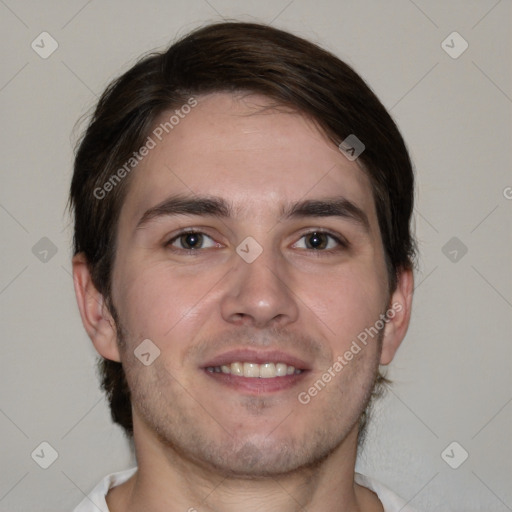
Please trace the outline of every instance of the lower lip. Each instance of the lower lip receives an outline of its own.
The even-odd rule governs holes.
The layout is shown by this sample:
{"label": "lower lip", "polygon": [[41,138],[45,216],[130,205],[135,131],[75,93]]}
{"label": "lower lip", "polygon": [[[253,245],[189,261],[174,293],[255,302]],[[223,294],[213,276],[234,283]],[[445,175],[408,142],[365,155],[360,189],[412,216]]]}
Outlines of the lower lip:
{"label": "lower lip", "polygon": [[242,377],[216,372],[211,372],[204,369],[205,374],[217,382],[238,391],[245,392],[251,394],[257,394],[277,392],[290,389],[299,383],[305,376],[308,371],[303,371],[302,373],[272,378]]}

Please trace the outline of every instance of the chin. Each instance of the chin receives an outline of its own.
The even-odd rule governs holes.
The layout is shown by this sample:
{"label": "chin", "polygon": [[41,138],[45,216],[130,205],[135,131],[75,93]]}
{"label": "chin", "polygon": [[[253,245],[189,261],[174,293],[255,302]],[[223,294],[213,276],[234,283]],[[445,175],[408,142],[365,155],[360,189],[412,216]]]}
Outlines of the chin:
{"label": "chin", "polygon": [[260,435],[250,436],[237,440],[230,438],[224,445],[221,443],[196,446],[193,456],[195,462],[226,477],[243,479],[272,478],[302,471],[306,471],[314,469],[338,448],[345,438],[326,439],[325,432],[318,432],[300,441],[288,438],[288,440],[266,437]]}

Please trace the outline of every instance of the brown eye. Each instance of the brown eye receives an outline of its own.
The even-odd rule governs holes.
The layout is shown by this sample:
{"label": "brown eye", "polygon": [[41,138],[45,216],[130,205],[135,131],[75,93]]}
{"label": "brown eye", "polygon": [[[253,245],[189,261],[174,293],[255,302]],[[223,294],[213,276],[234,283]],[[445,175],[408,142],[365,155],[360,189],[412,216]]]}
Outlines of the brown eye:
{"label": "brown eye", "polygon": [[326,252],[347,247],[347,244],[339,238],[327,232],[321,231],[313,231],[304,235],[294,244],[294,248],[310,250],[315,251]]}
{"label": "brown eye", "polygon": [[308,249],[324,249],[327,247],[329,240],[329,236],[325,233],[314,232],[305,236],[305,244]]}
{"label": "brown eye", "polygon": [[167,245],[172,247],[172,248],[184,250],[196,250],[214,247],[217,245],[212,238],[207,235],[199,232],[186,232],[182,233],[169,241]]}
{"label": "brown eye", "polygon": [[196,249],[202,245],[203,239],[203,235],[199,233],[186,233],[179,237],[180,242],[183,248],[188,249]]}

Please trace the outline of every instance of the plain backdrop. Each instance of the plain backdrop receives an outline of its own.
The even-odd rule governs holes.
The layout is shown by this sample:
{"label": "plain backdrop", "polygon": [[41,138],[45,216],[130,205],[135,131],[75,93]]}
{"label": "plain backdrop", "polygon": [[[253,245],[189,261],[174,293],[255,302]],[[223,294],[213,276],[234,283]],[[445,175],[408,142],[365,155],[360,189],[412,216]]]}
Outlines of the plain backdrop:
{"label": "plain backdrop", "polygon": [[[129,68],[141,54],[166,45],[195,27],[224,18],[265,22],[317,42],[353,66],[367,81],[391,113],[405,137],[416,167],[418,187],[414,224],[420,251],[412,326],[389,372],[395,386],[376,407],[368,439],[356,469],[382,481],[423,512],[504,512],[512,509],[512,313],[511,228],[512,206],[511,137],[512,2],[508,0],[454,1],[434,0],[264,0],[257,2],[229,0],[71,1],[0,0],[0,106],[1,110],[0,197],[0,313],[2,332],[0,367],[0,511],[70,511],[105,474],[130,467],[134,462],[121,430],[113,425],[95,373],[95,352],[81,325],[70,276],[71,223],[65,211],[75,143],[85,124],[74,127],[78,119],[89,111],[110,80]],[[57,458],[47,469],[40,468],[40,450]]]}

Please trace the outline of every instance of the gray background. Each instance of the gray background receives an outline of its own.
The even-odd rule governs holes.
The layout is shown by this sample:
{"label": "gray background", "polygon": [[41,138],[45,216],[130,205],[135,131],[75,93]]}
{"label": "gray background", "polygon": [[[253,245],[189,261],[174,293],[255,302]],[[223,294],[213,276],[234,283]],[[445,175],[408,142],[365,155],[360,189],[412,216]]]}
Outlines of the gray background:
{"label": "gray background", "polygon": [[[28,1],[0,0],[1,68],[0,74],[1,142],[0,220],[2,236],[0,255],[0,313],[2,332],[0,419],[1,446],[0,511],[69,511],[105,474],[129,467],[133,462],[120,429],[113,427],[95,375],[95,354],[78,316],[70,273],[70,220],[64,212],[72,165],[72,148],[81,130],[74,123],[89,110],[107,84],[144,52],[165,46],[176,37],[204,23],[225,17],[266,22],[316,41],[350,63],[366,79],[395,118],[408,143],[417,171],[418,185],[415,227],[421,250],[411,330],[390,369],[395,386],[379,404],[358,469],[384,482],[422,511],[512,511],[512,344],[510,338],[512,323],[511,220],[512,216],[511,131],[512,4],[511,0],[453,1],[400,0],[384,1],[287,0],[241,1],[231,0],[119,1]],[[45,30],[59,43],[56,51],[44,60],[30,45]],[[56,450],[59,458],[46,470],[30,456],[44,440]],[[456,30],[470,46],[454,59],[445,50],[459,54],[463,41],[448,35]],[[446,463],[459,464],[464,450],[470,455],[456,470]],[[440,455],[455,440],[457,446]]]}

